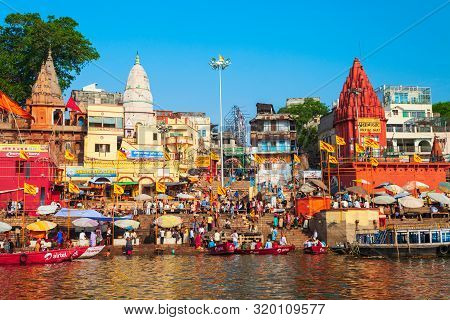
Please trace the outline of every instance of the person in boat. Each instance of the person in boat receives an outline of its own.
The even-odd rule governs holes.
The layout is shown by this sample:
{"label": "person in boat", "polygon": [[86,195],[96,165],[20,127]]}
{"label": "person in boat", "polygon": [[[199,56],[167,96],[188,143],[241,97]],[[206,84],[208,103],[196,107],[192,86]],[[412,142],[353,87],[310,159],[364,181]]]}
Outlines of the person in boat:
{"label": "person in boat", "polygon": [[93,231],[91,231],[90,236],[90,246],[92,247],[96,246],[96,242],[97,238],[96,233]]}
{"label": "person in boat", "polygon": [[195,244],[195,248],[197,249],[202,247],[202,238],[200,234],[198,233],[197,233],[194,240]]}
{"label": "person in boat", "polygon": [[85,230],[82,230],[79,235],[79,239],[80,241],[87,240],[86,235],[84,231]]}
{"label": "person in boat", "polygon": [[258,239],[257,243],[256,241],[255,249],[258,250],[262,248],[262,244],[261,239]]}
{"label": "person in boat", "polygon": [[238,240],[239,236],[237,232],[237,230],[234,230],[233,234],[231,236],[233,243],[233,244],[235,247],[236,249],[238,246]]}
{"label": "person in boat", "polygon": [[213,248],[217,245],[216,244],[211,236],[208,243],[208,248]]}
{"label": "person in boat", "polygon": [[277,237],[278,233],[277,229],[278,228],[274,227],[271,234],[272,241],[275,241]]}
{"label": "person in boat", "polygon": [[214,240],[216,243],[220,243],[221,241],[221,234],[219,233],[217,229],[216,228],[214,235]]}
{"label": "person in boat", "polygon": [[41,239],[38,239],[36,242],[36,244],[34,250],[36,252],[40,252],[41,250]]}
{"label": "person in boat", "polygon": [[272,248],[277,249],[279,247],[279,243],[276,241],[275,240],[272,244]]}
{"label": "person in boat", "polygon": [[256,248],[257,243],[253,240],[252,241],[250,244],[250,250],[255,250]]}
{"label": "person in boat", "polygon": [[56,241],[59,249],[61,249],[63,245],[64,240],[64,236],[62,231],[60,228],[59,230],[56,237],[57,238]]}
{"label": "person in boat", "polygon": [[271,249],[272,247],[272,243],[270,239],[267,239],[267,240],[264,247],[266,249]]}
{"label": "person in boat", "polygon": [[282,233],[280,240],[280,245],[282,246],[286,246],[288,245],[286,237],[284,233]]}

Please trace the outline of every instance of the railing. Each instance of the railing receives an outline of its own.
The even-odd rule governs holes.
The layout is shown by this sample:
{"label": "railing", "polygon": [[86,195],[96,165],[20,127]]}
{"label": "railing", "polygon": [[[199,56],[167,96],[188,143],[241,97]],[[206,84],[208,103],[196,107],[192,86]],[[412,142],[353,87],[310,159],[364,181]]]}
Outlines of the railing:
{"label": "railing", "polygon": [[287,146],[262,146],[257,148],[257,152],[260,153],[270,153],[287,152],[291,152],[295,151],[295,147]]}

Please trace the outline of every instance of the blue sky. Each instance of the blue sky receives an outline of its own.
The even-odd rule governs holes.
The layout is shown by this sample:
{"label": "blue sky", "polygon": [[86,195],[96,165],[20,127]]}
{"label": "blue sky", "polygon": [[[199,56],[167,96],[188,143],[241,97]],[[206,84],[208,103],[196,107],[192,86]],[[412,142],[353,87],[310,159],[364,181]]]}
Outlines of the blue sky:
{"label": "blue sky", "polygon": [[[232,59],[232,64],[223,74],[224,113],[234,105],[240,106],[250,116],[254,115],[256,102],[272,103],[277,107],[283,106],[287,97],[318,96],[328,105],[339,96],[347,72],[317,92],[325,83],[351,66],[354,56],[364,56],[414,23],[445,2],[444,0],[372,1],[160,1],[136,0],[132,1],[52,0],[0,0],[0,20],[13,11],[3,4],[5,3],[20,12],[38,12],[42,15],[69,16],[79,22],[79,29],[96,47],[102,57],[96,63],[109,72],[113,77],[94,65],[87,66],[72,84],[72,88],[78,89],[94,81],[102,88],[111,91],[123,91],[129,71],[133,64],[136,51],[140,54],[142,64],[148,73],[155,102],[159,108],[180,111],[204,111],[215,121],[219,122],[218,97],[218,75],[208,67],[208,59],[220,53]],[[364,66],[374,87],[385,84],[432,86],[433,102],[450,100],[450,26],[450,3],[444,8],[364,61]]]}

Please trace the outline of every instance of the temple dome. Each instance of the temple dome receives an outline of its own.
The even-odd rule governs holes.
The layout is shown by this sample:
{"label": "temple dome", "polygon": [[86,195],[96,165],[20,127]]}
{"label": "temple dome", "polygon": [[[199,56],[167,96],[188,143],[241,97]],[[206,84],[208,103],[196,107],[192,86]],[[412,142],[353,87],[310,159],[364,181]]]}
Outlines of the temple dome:
{"label": "temple dome", "polygon": [[139,55],[136,55],[135,63],[130,71],[127,82],[124,94],[123,101],[125,112],[153,112],[153,99],[147,74],[145,70],[140,63]]}

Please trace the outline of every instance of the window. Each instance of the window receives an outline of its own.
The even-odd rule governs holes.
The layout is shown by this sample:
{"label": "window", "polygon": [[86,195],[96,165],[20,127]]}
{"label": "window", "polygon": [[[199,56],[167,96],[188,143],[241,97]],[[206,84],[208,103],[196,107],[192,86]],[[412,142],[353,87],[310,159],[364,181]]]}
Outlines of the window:
{"label": "window", "polygon": [[95,152],[108,153],[110,152],[110,145],[108,144],[95,144]]}
{"label": "window", "polygon": [[153,140],[156,141],[158,140],[157,133],[153,133]]}
{"label": "window", "polygon": [[206,137],[206,129],[202,129],[204,130],[201,130],[201,135],[202,137]]}
{"label": "window", "polygon": [[123,119],[121,118],[116,118],[116,128],[123,129]]}
{"label": "window", "polygon": [[278,121],[277,130],[278,131],[289,131],[290,127],[289,125],[289,121],[285,120],[281,121]]}
{"label": "window", "polygon": [[425,111],[418,111],[410,110],[407,110],[403,111],[403,117],[420,118],[425,118]]}
{"label": "window", "polygon": [[394,99],[395,103],[401,104],[405,104],[408,103],[408,93],[403,93],[399,92],[394,94]]}
{"label": "window", "polygon": [[28,179],[30,178],[31,174],[31,166],[29,165],[32,165],[28,162],[26,162],[25,165],[25,178]]}
{"label": "window", "polygon": [[387,130],[387,132],[394,132],[394,126],[390,124],[387,124],[386,128]]}
{"label": "window", "polygon": [[263,131],[271,131],[271,122],[269,121],[264,121],[264,127]]}
{"label": "window", "polygon": [[398,114],[398,110],[393,110],[392,112],[394,116],[397,116]]}
{"label": "window", "polygon": [[91,117],[91,115],[88,119],[89,125],[89,127],[102,127],[102,118],[100,117]]}
{"label": "window", "polygon": [[20,161],[16,161],[15,164],[15,172],[18,173],[24,173],[24,162]]}
{"label": "window", "polygon": [[116,126],[116,118],[110,117],[104,117],[103,120],[103,127],[106,128],[115,128]]}

